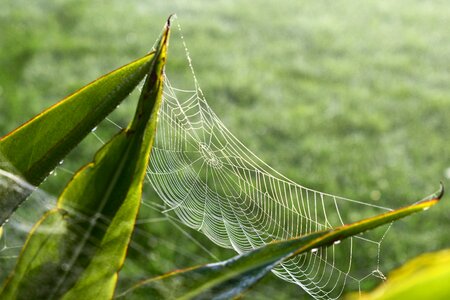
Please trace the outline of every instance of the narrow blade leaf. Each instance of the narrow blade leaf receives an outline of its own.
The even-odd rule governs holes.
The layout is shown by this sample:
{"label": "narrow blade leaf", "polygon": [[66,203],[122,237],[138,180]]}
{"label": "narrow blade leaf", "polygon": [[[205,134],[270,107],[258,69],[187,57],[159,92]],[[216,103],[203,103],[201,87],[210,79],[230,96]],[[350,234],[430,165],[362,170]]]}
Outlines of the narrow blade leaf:
{"label": "narrow blade leaf", "polygon": [[228,299],[234,297],[254,284],[274,267],[283,261],[294,256],[299,255],[320,247],[327,247],[335,242],[394,221],[416,212],[425,210],[437,203],[442,196],[443,190],[442,185],[440,191],[429,199],[397,210],[382,214],[347,225],[333,229],[317,232],[297,238],[272,243],[247,253],[222,262],[177,271],[141,282],[119,296],[129,299],[138,299],[144,296],[148,298],[187,299]]}
{"label": "narrow blade leaf", "polygon": [[[102,120],[131,92],[149,71],[154,52],[145,56],[106,75],[101,77],[72,94],[33,118],[26,123],[0,139],[0,165],[2,169],[15,175],[35,186],[39,185],[54,167]],[[30,194],[31,190],[22,191],[12,188],[10,184],[0,185],[0,227],[14,211]]]}
{"label": "narrow blade leaf", "polygon": [[157,48],[140,98],[135,116],[129,127],[115,136],[97,152],[93,161],[76,173],[59,198],[56,209],[52,210],[41,219],[31,232],[19,258],[15,270],[6,282],[0,295],[0,299],[109,299],[113,297],[119,271],[123,264],[139,208],[142,194],[142,186],[154,138],[158,112],[161,103],[163,83],[163,69],[165,65],[169,27],[167,26]]}

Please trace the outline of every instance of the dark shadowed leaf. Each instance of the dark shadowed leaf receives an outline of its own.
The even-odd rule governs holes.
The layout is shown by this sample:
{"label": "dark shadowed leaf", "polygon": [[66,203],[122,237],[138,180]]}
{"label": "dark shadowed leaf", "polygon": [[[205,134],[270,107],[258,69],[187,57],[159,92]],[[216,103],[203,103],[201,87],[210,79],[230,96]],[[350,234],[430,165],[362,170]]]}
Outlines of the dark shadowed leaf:
{"label": "dark shadowed leaf", "polygon": [[239,294],[254,284],[274,267],[284,260],[311,251],[320,247],[327,247],[335,242],[357,234],[394,221],[416,212],[425,210],[437,203],[442,196],[443,188],[441,187],[440,191],[427,200],[393,211],[330,230],[321,231],[289,240],[272,243],[247,253],[222,262],[175,271],[162,276],[142,281],[119,296],[128,299],[159,299],[229,299]]}
{"label": "dark shadowed leaf", "polygon": [[[33,118],[26,123],[0,139],[0,168],[18,177],[23,181],[35,186],[39,185],[54,167],[101,121],[132,91],[148,72],[155,53],[151,53],[110,73],[101,77],[72,94]],[[18,190],[13,187],[15,183],[6,178],[0,179],[8,181],[0,186],[0,226],[28,196],[33,189]]]}
{"label": "dark shadowed leaf", "polygon": [[56,208],[45,215],[35,226],[30,234],[19,258],[15,269],[5,284],[0,295],[0,299],[109,299],[113,297],[119,271],[123,264],[141,201],[142,186],[154,138],[158,111],[161,103],[163,83],[163,69],[165,65],[169,26],[167,26],[159,43],[142,91],[134,119],[129,126],[114,137],[97,152],[93,161],[76,173],[59,198]]}

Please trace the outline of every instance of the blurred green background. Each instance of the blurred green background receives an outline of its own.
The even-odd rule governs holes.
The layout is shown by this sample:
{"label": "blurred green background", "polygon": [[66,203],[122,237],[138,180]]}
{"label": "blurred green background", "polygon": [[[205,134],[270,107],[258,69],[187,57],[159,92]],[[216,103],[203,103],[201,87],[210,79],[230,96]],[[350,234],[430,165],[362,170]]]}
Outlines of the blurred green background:
{"label": "blurred green background", "polygon": [[[5,134],[48,106],[97,77],[142,55],[150,50],[169,14],[176,13],[191,56],[198,80],[211,107],[230,130],[264,161],[291,179],[314,189],[393,208],[415,202],[438,188],[439,181],[450,187],[450,154],[449,147],[450,123],[450,3],[446,1],[302,1],[294,0],[272,1],[169,1],[5,0],[0,7],[0,135]],[[122,276],[123,282],[213,260],[203,247],[219,259],[230,257],[234,252],[218,248],[203,236],[144,207],[139,227]],[[386,272],[423,252],[449,247],[450,202],[447,195],[438,206],[426,212],[395,223],[382,245],[381,269]],[[304,295],[299,288],[270,276],[248,293],[245,298],[290,298]],[[182,81],[192,77],[185,65],[186,59],[183,52],[170,52],[167,71],[175,86],[188,88],[191,83]],[[71,155],[62,167],[74,171],[87,162],[101,143],[92,134]],[[133,94],[110,118],[123,126],[132,115],[137,93]],[[43,189],[56,196],[71,175],[62,170],[45,182]],[[113,132],[112,124],[104,124],[97,134],[105,139]],[[171,47],[182,42],[174,31]],[[156,198],[147,185],[147,197]]]}

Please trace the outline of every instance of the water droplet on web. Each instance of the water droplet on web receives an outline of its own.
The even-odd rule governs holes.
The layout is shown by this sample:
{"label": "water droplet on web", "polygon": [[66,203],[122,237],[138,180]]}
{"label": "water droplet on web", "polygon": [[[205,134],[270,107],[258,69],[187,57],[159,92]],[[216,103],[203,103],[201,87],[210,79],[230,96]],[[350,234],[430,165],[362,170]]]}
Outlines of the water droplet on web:
{"label": "water droplet on web", "polygon": [[51,170],[53,171],[50,171],[49,175],[50,175],[54,174],[55,170]]}
{"label": "water droplet on web", "polygon": [[334,242],[334,245],[337,245],[341,243],[341,240],[338,240]]}
{"label": "water droplet on web", "polygon": [[97,126],[95,126],[91,131],[91,132],[95,132],[97,130]]}
{"label": "water droplet on web", "polygon": [[62,165],[64,162],[64,160],[61,160],[59,163],[59,165]]}
{"label": "water droplet on web", "polygon": [[314,253],[318,252],[318,248],[315,248],[311,249],[311,252]]}

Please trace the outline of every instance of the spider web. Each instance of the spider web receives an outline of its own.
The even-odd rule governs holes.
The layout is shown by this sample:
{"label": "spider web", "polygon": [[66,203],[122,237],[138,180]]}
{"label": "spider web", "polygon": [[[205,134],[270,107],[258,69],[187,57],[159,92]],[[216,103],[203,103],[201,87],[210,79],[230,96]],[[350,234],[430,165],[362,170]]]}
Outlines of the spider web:
{"label": "spider web", "polygon": [[[163,101],[159,116],[158,127],[147,178],[167,206],[163,213],[174,214],[186,225],[205,234],[211,241],[225,248],[231,248],[242,254],[276,240],[283,240],[326,229],[334,228],[390,209],[313,190],[289,180],[262,161],[231,133],[213,111],[206,100],[196,78],[190,57],[179,26],[182,41],[194,82],[194,90],[174,88],[166,77]],[[329,247],[314,249],[310,253],[298,256],[283,263],[272,271],[279,277],[298,285],[316,299],[334,299],[339,297],[345,288],[361,290],[361,282],[370,277],[386,279],[379,268],[380,246],[389,226],[340,241]],[[360,253],[364,258],[357,258]]]}
{"label": "spider web", "polygon": [[[199,90],[188,91],[175,88],[166,79],[166,89],[159,117],[159,125],[152,153],[148,175],[149,180],[166,205],[165,213],[174,213],[185,225],[202,232],[216,244],[243,253],[262,246],[275,240],[283,240],[326,229],[334,228],[389,209],[309,189],[286,178],[268,166],[242,144],[224,125],[211,109]],[[360,290],[360,282],[370,276],[385,278],[379,269],[380,246],[387,227],[374,239],[368,232],[325,248],[315,249],[310,253],[286,261],[273,271],[280,278],[299,285],[312,296],[318,299],[338,298],[347,283]],[[361,266],[352,266],[355,246],[362,244],[364,248],[374,247],[373,267],[368,274],[352,275],[361,272]]]}

